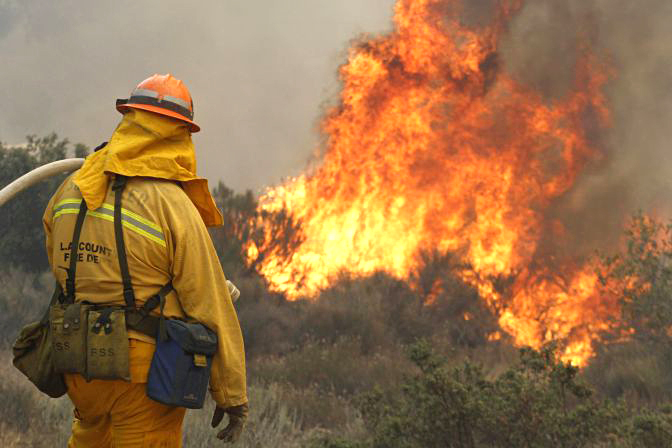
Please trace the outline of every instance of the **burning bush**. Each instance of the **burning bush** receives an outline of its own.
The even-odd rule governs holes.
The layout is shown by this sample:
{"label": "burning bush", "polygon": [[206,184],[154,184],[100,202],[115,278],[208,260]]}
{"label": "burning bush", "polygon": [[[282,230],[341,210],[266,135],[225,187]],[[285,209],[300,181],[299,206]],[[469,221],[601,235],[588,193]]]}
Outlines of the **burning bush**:
{"label": "burning bush", "polygon": [[213,192],[217,205],[223,213],[224,226],[217,228],[211,229],[211,235],[227,273],[237,273],[242,271],[253,272],[271,256],[279,264],[286,262],[297,249],[302,241],[302,236],[300,224],[282,208],[270,211],[260,209],[257,198],[249,190],[242,194],[237,194],[220,182]]}
{"label": "burning bush", "polygon": [[[286,218],[301,223],[302,236],[292,252],[250,242],[248,257],[273,288],[292,299],[315,296],[335,282],[342,271],[365,277],[381,270],[397,278],[406,279],[421,265],[421,252],[455,253],[472,269],[463,271],[463,279],[474,286],[498,315],[499,325],[520,344],[538,347],[551,340],[562,340],[562,357],[582,366],[593,353],[592,343],[598,333],[609,328],[610,318],[618,314],[618,304],[599,294],[597,273],[578,256],[566,253],[567,228],[555,214],[559,201],[573,189],[583,171],[601,159],[604,149],[595,137],[609,121],[609,111],[602,89],[611,72],[591,50],[588,40],[578,38],[573,83],[564,95],[550,100],[508,75],[500,61],[499,44],[509,21],[524,3],[519,0],[493,2],[492,22],[467,27],[462,19],[463,2],[456,0],[397,0],[393,33],[356,42],[340,72],[343,87],[338,105],[330,110],[323,122],[326,143],[320,165],[311,172],[272,189],[262,198],[260,211],[270,213],[286,210]],[[270,224],[265,233],[285,244],[286,236]],[[508,279],[508,292],[502,295],[493,279]]]}

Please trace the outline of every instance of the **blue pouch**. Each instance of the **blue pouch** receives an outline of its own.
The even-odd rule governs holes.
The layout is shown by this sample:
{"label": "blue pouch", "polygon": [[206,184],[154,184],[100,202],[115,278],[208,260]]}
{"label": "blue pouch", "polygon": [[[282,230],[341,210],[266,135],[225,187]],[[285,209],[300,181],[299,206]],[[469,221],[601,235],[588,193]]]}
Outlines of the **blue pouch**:
{"label": "blue pouch", "polygon": [[194,409],[202,409],[208,387],[213,356],[217,348],[217,334],[200,323],[189,323],[178,320],[165,320],[165,332],[157,338],[156,348],[149,371],[146,392],[148,397],[163,404]]}

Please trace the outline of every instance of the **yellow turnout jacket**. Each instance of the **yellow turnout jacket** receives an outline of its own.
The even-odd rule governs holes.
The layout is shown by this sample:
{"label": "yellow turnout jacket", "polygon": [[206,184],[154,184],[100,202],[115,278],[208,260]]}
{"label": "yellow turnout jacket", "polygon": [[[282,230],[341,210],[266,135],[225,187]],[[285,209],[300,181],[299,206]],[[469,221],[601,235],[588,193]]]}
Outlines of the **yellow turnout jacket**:
{"label": "yellow turnout jacket", "polygon": [[[162,165],[149,163],[150,168],[143,177],[139,172],[132,172],[122,196],[122,220],[129,268],[138,308],[168,282],[172,282],[174,289],[166,298],[164,314],[168,317],[196,319],[217,333],[219,342],[218,353],[214,356],[210,385],[212,396],[219,406],[228,407],[247,402],[244,346],[239,324],[219,261],[204,221],[204,215],[216,216],[216,210],[204,210],[213,199],[198,191],[201,208],[183,179],[172,180],[170,169],[156,169]],[[49,262],[58,282],[64,287],[75,221],[83,197],[82,190],[74,183],[83,178],[96,186],[94,190],[85,192],[84,197],[95,195],[98,206],[88,211],[82,230],[79,244],[76,283],[76,301],[85,300],[94,303],[124,305],[122,280],[116,252],[113,221],[114,199],[110,179],[117,170],[104,169],[105,159],[116,152],[116,160],[121,159],[128,148],[121,144],[113,145],[115,137],[126,120],[125,132],[140,134],[151,131],[157,135],[151,143],[160,147],[161,133],[156,134],[155,114],[147,112],[134,116],[132,112],[125,116],[107,148],[90,156],[81,170],[65,180],[49,202],[43,218]],[[129,330],[131,353],[131,380],[145,383],[151,357],[148,352],[144,357],[132,352],[142,347],[153,352],[153,338]],[[173,148],[169,151],[155,152],[153,158],[185,157],[185,151]],[[175,138],[175,128],[168,133]],[[176,120],[173,126],[182,127]]]}

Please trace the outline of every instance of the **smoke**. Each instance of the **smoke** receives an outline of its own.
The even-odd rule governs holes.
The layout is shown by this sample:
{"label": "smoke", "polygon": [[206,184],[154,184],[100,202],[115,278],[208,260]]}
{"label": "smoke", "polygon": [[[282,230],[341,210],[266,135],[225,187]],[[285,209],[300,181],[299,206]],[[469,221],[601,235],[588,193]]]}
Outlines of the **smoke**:
{"label": "smoke", "polygon": [[0,0],[0,39],[6,37],[8,33],[12,30],[13,24],[16,20],[17,14],[17,6],[15,2],[8,0]]}
{"label": "smoke", "polygon": [[[187,82],[195,98],[196,118],[204,132],[195,135],[201,174],[237,188],[260,188],[301,172],[320,139],[317,129],[322,103],[337,94],[336,66],[344,61],[349,41],[362,32],[383,32],[389,30],[394,0],[369,0],[268,2],[264,0],[187,2],[168,0],[89,2],[81,0],[0,0],[0,141],[19,144],[28,133],[44,134],[52,131],[93,146],[108,138],[120,118],[113,107],[115,97],[125,97],[138,81],[155,72],[171,72]],[[608,58],[616,73],[607,88],[613,115],[613,126],[595,136],[606,157],[588,170],[574,189],[559,201],[552,216],[564,222],[575,245],[609,246],[621,232],[625,217],[639,208],[667,216],[672,214],[666,200],[672,192],[672,149],[668,143],[672,134],[672,28],[672,3],[665,0],[536,0],[527,2],[511,23],[500,49],[501,68],[523,83],[540,91],[550,101],[563,96],[572,86],[579,39],[588,39],[595,52]],[[489,23],[498,0],[463,0],[464,20],[473,26]]]}
{"label": "smoke", "polygon": [[114,109],[115,98],[126,97],[137,83],[151,74],[170,72],[186,81],[195,100],[195,118],[204,130],[194,135],[199,161],[199,173],[216,182],[220,179],[233,188],[260,188],[301,172],[320,138],[316,130],[323,102],[338,92],[337,70],[351,39],[363,32],[389,31],[394,0],[289,1],[247,0],[200,1],[160,0],[97,2],[82,0],[0,0],[0,141],[12,144],[24,142],[27,134],[42,135],[56,130],[59,135],[94,146],[108,138],[121,117]]}
{"label": "smoke", "polygon": [[559,200],[550,217],[561,221],[569,232],[561,243],[566,252],[608,250],[618,240],[629,215],[640,209],[665,218],[672,216],[672,209],[668,204],[672,189],[672,45],[672,3],[664,0],[644,0],[636,2],[601,0],[539,0],[528,2],[510,24],[509,31],[500,49],[504,69],[516,79],[540,91],[549,102],[561,97],[572,88],[580,42],[587,42],[592,51],[611,65],[614,75],[606,88],[612,114],[612,123],[608,128],[595,133],[594,141],[606,156],[587,170],[574,189]]}
{"label": "smoke", "polygon": [[[605,88],[612,116],[608,128],[599,128],[586,116],[586,121],[593,143],[605,156],[588,166],[574,187],[557,201],[547,214],[547,241],[541,242],[539,255],[590,255],[596,250],[611,251],[617,243],[630,216],[640,209],[664,219],[672,217],[672,208],[668,200],[672,194],[672,79],[672,3],[665,0],[645,0],[634,2],[623,0],[528,0],[510,22],[498,50],[498,69],[541,94],[549,102],[561,99],[571,92],[574,85],[578,60],[585,46],[611,68],[613,75]],[[461,5],[463,22],[472,27],[486,26],[494,21],[498,6],[507,0],[464,0]],[[454,8],[454,1],[440,3],[447,8]],[[557,232],[559,221],[566,231]]]}

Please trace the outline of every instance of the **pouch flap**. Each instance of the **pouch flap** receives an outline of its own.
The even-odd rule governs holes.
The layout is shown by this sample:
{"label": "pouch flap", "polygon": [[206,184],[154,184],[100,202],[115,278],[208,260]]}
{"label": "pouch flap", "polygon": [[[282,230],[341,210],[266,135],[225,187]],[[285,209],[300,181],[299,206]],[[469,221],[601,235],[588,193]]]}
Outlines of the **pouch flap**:
{"label": "pouch flap", "polygon": [[174,319],[166,321],[166,329],[169,336],[186,352],[207,355],[214,355],[217,348],[217,334],[200,323],[189,323]]}
{"label": "pouch flap", "polygon": [[64,329],[78,330],[80,328],[81,304],[82,303],[78,302],[67,306],[64,313],[63,321],[63,325]]}

